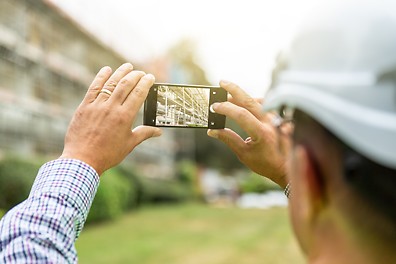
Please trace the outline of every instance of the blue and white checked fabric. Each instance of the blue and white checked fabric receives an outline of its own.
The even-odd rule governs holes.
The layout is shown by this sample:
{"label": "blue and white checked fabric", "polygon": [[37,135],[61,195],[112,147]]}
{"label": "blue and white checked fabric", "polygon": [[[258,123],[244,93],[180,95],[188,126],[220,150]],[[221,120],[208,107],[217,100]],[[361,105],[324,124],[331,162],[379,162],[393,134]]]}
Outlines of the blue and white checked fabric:
{"label": "blue and white checked fabric", "polygon": [[67,159],[57,159],[44,164],[39,171],[28,198],[23,202],[12,209],[0,220],[0,263],[77,263],[77,255],[74,243],[82,229],[99,184],[99,176],[93,168],[79,160]]}

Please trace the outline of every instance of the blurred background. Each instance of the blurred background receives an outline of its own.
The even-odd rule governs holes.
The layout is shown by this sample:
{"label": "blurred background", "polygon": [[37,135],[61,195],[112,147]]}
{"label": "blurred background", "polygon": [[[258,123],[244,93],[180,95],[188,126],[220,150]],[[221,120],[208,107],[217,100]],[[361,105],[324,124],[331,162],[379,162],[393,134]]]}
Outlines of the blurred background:
{"label": "blurred background", "polygon": [[[270,80],[271,72],[277,54],[289,41],[301,21],[312,8],[324,1],[304,0],[261,1],[257,0],[231,1],[219,0],[215,1],[149,0],[143,1],[111,0],[1,0],[0,5],[0,215],[27,197],[38,168],[46,161],[59,156],[63,148],[63,140],[69,121],[95,74],[105,64],[115,69],[128,60],[138,69],[154,74],[158,82],[217,85],[222,78],[238,84],[254,97],[263,97]],[[280,190],[271,182],[248,171],[225,146],[206,136],[206,129],[164,129],[163,136],[143,143],[119,166],[107,172],[107,176],[101,178],[101,184],[89,215],[86,228],[77,242],[80,263],[287,263],[303,263],[303,258],[293,237],[287,214],[287,201]],[[235,123],[228,120],[227,125],[245,136]],[[136,125],[141,124],[143,116],[138,116]]]}

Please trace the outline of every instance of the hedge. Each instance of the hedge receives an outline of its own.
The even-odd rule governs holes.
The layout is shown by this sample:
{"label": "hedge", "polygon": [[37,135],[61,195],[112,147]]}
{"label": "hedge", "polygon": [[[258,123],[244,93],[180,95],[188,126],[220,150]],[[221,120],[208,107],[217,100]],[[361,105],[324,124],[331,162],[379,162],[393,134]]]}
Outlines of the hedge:
{"label": "hedge", "polygon": [[0,161],[0,208],[7,210],[11,209],[13,207],[27,198],[30,192],[31,188],[41,164],[30,160],[23,159],[16,157],[12,157],[8,156]]}
{"label": "hedge", "polygon": [[178,162],[177,167],[177,180],[184,185],[184,188],[188,190],[189,194],[189,198],[195,199],[198,200],[203,200],[203,196],[202,189],[200,185],[198,168],[195,162],[186,159]]}
{"label": "hedge", "polygon": [[130,183],[135,189],[135,196],[130,198],[135,199],[129,202],[129,208],[133,208],[142,204],[148,203],[177,202],[195,198],[195,190],[194,183],[197,179],[193,179],[196,175],[196,167],[194,168],[186,162],[181,162],[176,165],[176,175],[175,179],[162,179],[146,177],[136,172],[135,168],[126,165],[122,165],[115,168],[117,170],[125,177],[127,178]]}
{"label": "hedge", "polygon": [[183,181],[177,180],[172,180],[154,179],[142,176],[136,173],[134,169],[130,166],[121,165],[106,172],[101,177],[101,182],[91,208],[90,212],[88,216],[87,223],[97,222],[115,219],[123,212],[137,207],[143,204],[152,203],[181,202],[193,198],[194,194],[190,185]]}
{"label": "hedge", "polygon": [[184,184],[173,180],[168,180],[156,179],[141,177],[139,180],[141,184],[141,192],[140,203],[157,203],[174,202],[178,202],[186,200],[191,196],[191,194]]}
{"label": "hedge", "polygon": [[111,220],[116,218],[124,212],[128,207],[128,202],[133,194],[133,187],[129,183],[126,178],[122,175],[117,171],[117,170],[113,169],[106,172],[101,176],[100,185],[98,189],[94,200],[87,218],[87,223],[96,222],[107,220]]}
{"label": "hedge", "polygon": [[139,180],[139,176],[136,172],[134,167],[123,164],[118,166],[113,169],[114,170],[119,174],[123,176],[124,178],[128,183],[131,188],[130,190],[131,192],[126,203],[126,209],[133,209],[137,207],[140,203],[142,194],[142,190],[141,181]]}
{"label": "hedge", "polygon": [[[196,166],[191,162],[184,162],[179,164],[176,170],[177,174],[174,180],[165,180],[148,178],[138,174],[133,167],[124,165],[119,166],[106,172],[101,176],[100,183],[98,190],[88,215],[87,223],[97,222],[115,219],[124,212],[145,203],[174,202],[180,202],[196,198],[197,196],[196,177]],[[6,211],[27,198],[36,175],[43,161],[28,160],[16,157],[8,157],[0,161],[0,208]]]}

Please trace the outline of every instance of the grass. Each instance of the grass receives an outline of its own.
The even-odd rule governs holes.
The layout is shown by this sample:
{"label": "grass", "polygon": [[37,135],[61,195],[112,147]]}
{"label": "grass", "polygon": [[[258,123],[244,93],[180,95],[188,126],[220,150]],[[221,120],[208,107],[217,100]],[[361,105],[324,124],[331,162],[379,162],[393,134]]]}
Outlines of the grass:
{"label": "grass", "polygon": [[287,208],[276,208],[268,210],[246,210],[235,208],[213,208],[202,205],[185,205],[148,207],[128,214],[113,222],[87,227],[82,233],[76,244],[79,256],[79,263],[113,263],[166,264],[233,264],[265,263],[269,264],[284,263],[300,264],[305,262],[293,237],[288,221]]}

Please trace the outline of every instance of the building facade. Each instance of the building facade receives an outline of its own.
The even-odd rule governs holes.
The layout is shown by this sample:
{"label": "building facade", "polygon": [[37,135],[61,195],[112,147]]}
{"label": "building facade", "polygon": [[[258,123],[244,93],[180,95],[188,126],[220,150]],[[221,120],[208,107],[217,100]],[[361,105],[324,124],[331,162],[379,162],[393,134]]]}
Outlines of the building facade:
{"label": "building facade", "polygon": [[[59,155],[63,148],[63,140],[69,122],[74,110],[81,101],[90,83],[99,69],[106,64],[114,69],[128,60],[100,41],[85,30],[75,21],[48,1],[42,0],[1,0],[0,5],[0,153],[6,153],[11,152],[19,155],[28,156],[40,155],[53,156]],[[133,154],[126,161],[134,164],[147,174],[154,177],[172,177],[175,159],[174,138],[173,131],[168,131],[160,138],[148,141],[137,147]],[[142,116],[138,116],[137,123],[141,123]]]}

